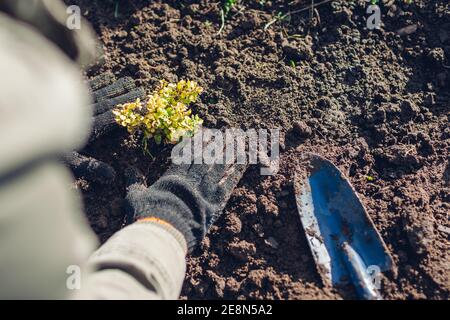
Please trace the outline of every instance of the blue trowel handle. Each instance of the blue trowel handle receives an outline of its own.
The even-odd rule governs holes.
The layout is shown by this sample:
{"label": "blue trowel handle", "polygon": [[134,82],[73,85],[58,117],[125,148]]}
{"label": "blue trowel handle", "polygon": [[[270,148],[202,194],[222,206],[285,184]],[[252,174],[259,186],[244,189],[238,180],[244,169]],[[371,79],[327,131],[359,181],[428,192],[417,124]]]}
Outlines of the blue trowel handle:
{"label": "blue trowel handle", "polygon": [[368,300],[380,300],[382,299],[378,292],[378,291],[373,282],[372,278],[368,275],[366,266],[357,252],[346,242],[342,243],[343,257],[351,278],[351,280],[360,298]]}

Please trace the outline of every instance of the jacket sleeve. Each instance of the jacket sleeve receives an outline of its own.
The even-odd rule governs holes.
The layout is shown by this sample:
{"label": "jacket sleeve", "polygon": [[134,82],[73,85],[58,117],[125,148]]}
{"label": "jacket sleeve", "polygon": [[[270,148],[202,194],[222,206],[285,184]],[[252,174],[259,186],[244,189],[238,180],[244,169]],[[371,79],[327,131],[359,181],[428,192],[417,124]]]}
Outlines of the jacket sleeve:
{"label": "jacket sleeve", "polygon": [[[89,136],[91,112],[87,107],[90,101],[79,70],[55,45],[30,28],[0,13],[0,201],[0,299],[62,299],[66,298],[105,299],[162,299],[177,298],[183,282],[185,266],[185,243],[176,230],[165,226],[148,223],[132,224],[116,234],[92,255],[98,242],[89,227],[83,212],[80,195],[70,187],[73,179],[68,170],[56,160],[59,156],[82,146]],[[79,270],[79,284],[72,270]]]}
{"label": "jacket sleeve", "polygon": [[186,243],[182,234],[171,226],[149,222],[137,222],[121,230],[110,239],[91,256],[87,267],[93,271],[86,280],[81,291],[76,294],[75,298],[84,299],[177,299],[180,293],[185,274],[185,257],[187,250]]}
{"label": "jacket sleeve", "polygon": [[58,156],[83,145],[89,135],[91,112],[86,106],[89,102],[87,90],[83,85],[80,71],[57,47],[32,29],[0,12],[0,212],[0,298],[36,298],[47,299],[63,297],[66,293],[66,269],[71,265],[83,265],[95,246],[97,240],[87,226],[78,197],[69,188],[73,180],[66,168],[56,161]]}

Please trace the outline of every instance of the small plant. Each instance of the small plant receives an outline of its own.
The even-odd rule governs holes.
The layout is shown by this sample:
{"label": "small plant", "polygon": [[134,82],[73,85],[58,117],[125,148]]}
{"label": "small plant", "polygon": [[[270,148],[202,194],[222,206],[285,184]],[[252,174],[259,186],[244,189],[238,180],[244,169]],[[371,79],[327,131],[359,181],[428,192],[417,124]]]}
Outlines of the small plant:
{"label": "small plant", "polygon": [[229,14],[230,10],[236,5],[237,1],[238,0],[226,0],[223,8],[225,16]]}
{"label": "small plant", "polygon": [[194,116],[188,106],[190,103],[195,102],[203,90],[196,82],[182,80],[176,84],[165,81],[161,81],[160,85],[148,99],[145,105],[138,98],[135,102],[118,105],[113,111],[117,123],[126,128],[130,134],[134,134],[138,132],[142,133],[144,137],[144,148],[145,150],[149,139],[153,138],[158,145],[162,142],[174,144],[178,142],[183,136],[192,136],[203,122],[197,115]]}
{"label": "small plant", "polygon": [[232,8],[236,5],[238,1],[236,0],[225,0],[225,2],[222,9],[221,10],[221,26],[217,34],[220,34],[222,31],[225,25],[225,21],[229,14]]}

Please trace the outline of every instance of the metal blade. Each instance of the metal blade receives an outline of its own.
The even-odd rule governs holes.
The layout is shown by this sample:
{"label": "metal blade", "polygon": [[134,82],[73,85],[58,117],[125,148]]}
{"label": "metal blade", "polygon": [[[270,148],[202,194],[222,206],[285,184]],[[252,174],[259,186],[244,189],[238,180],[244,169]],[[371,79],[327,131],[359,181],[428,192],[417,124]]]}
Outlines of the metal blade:
{"label": "metal blade", "polygon": [[352,186],[339,169],[323,157],[308,153],[307,158],[309,171],[307,177],[295,177],[295,196],[298,210],[303,227],[319,273],[324,283],[335,286],[353,283],[362,298],[377,298],[376,294],[371,296],[370,280],[376,281],[377,272],[394,269],[392,259],[385,244]]}

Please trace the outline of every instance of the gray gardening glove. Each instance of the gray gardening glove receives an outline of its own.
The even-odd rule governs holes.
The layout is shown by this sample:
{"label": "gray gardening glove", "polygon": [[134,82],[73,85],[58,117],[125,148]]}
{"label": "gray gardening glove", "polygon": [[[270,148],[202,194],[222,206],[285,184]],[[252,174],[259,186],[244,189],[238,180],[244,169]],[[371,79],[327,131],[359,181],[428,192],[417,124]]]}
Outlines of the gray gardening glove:
{"label": "gray gardening glove", "polygon": [[[67,27],[68,13],[64,4],[58,0],[1,0],[0,5],[0,11],[29,26],[55,44],[71,59],[81,65],[85,66],[89,65],[99,57],[100,53],[98,42],[92,29],[84,19],[81,20],[81,28],[72,30]],[[128,78],[123,78],[115,82],[114,76],[109,73],[95,78],[89,83],[94,101],[94,131],[90,138],[90,142],[109,132],[113,128],[114,120],[111,110],[115,105],[131,101],[144,96],[144,89],[136,88],[132,79]],[[77,177],[83,176],[90,181],[104,183],[111,183],[116,174],[111,166],[95,159],[73,152],[64,156],[63,160],[71,167]]]}
{"label": "gray gardening glove", "polygon": [[139,98],[143,100],[145,97],[145,90],[141,87],[137,88],[132,78],[128,77],[124,77],[117,80],[112,73],[105,73],[92,79],[89,83],[91,90],[94,103],[92,106],[94,115],[93,128],[89,142],[92,142],[105,135],[111,131],[116,125],[115,117],[112,112],[112,109],[118,105],[134,101]]}
{"label": "gray gardening glove", "polygon": [[79,154],[79,153],[74,151],[70,153],[63,156],[63,160],[71,169],[76,178],[85,178],[87,181],[106,185],[111,184],[116,178],[116,172],[111,166],[106,163],[91,157]]}
{"label": "gray gardening glove", "polygon": [[[127,76],[116,81],[115,77],[110,73],[105,73],[89,81],[89,85],[94,103],[92,106],[94,116],[92,133],[89,139],[89,143],[94,141],[107,134],[116,126],[115,117],[112,112],[112,109],[119,104],[135,101],[138,98],[142,99],[146,96],[143,88],[136,88],[134,81]],[[63,157],[64,162],[69,165],[76,177],[81,177],[85,178],[89,181],[102,184],[110,184],[115,180],[116,174],[115,170],[109,165],[94,158],[82,155],[76,152],[73,152]]]}
{"label": "gray gardening glove", "polygon": [[189,250],[193,249],[204,237],[212,225],[221,214],[234,189],[240,180],[246,168],[246,165],[220,165],[216,164],[210,165],[205,164],[177,165],[173,164],[157,182],[147,189],[142,180],[137,173],[136,169],[131,168],[125,173],[130,183],[126,199],[126,209],[128,217],[135,221],[144,220],[162,221],[170,224],[184,235]]}

